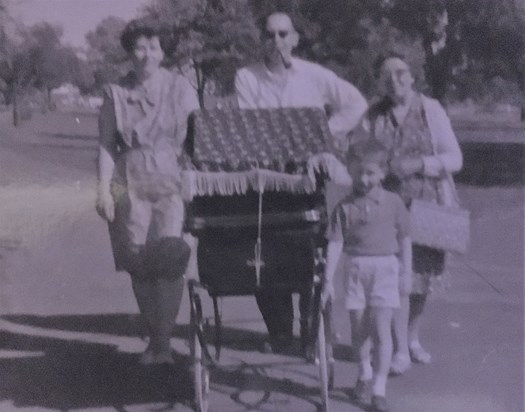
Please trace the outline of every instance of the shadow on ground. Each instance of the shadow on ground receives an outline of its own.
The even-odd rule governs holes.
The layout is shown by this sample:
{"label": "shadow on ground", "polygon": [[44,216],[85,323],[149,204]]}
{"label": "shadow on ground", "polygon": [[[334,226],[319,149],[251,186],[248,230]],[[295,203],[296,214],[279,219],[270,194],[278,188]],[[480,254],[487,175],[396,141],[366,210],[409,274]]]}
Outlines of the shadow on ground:
{"label": "shadow on ground", "polygon": [[[123,410],[123,405],[154,402],[178,403],[189,404],[193,398],[193,389],[190,384],[191,380],[188,373],[180,373],[188,368],[175,369],[169,366],[144,368],[137,365],[137,355],[118,353],[114,346],[76,342],[68,342],[50,338],[29,337],[5,332],[0,332],[1,350],[42,352],[42,356],[13,357],[0,359],[0,391],[2,400],[9,400],[19,407],[30,407],[35,406],[63,410],[107,406],[111,406],[118,410]],[[187,364],[188,359],[179,356],[176,360],[178,365]]]}
{"label": "shadow on ground", "polygon": [[[0,400],[10,400],[18,407],[40,407],[64,410],[100,407],[112,407],[119,411],[124,410],[124,405],[159,403],[171,405],[180,404],[191,407],[193,398],[193,378],[190,374],[191,359],[187,355],[175,354],[176,364],[172,366],[143,367],[138,364],[138,354],[119,352],[116,345],[84,342],[80,340],[62,340],[59,332],[76,332],[108,335],[118,337],[139,337],[142,329],[136,315],[116,314],[109,315],[47,316],[21,315],[1,316],[5,320],[17,325],[57,332],[57,338],[26,335],[4,331],[0,331],[0,353],[19,355],[0,357]],[[286,368],[287,364],[272,358],[270,362],[251,365],[244,362],[212,369],[211,380],[215,388],[222,388],[231,400],[243,407],[252,410],[265,404],[276,393],[301,399],[319,409],[319,388],[269,374],[268,371],[277,366]],[[244,351],[258,351],[264,335],[257,332],[232,328],[223,328],[223,348]],[[287,354],[289,364],[300,363],[299,343],[295,341],[294,350]],[[174,336],[186,340],[189,335],[189,325],[179,325],[174,332]],[[349,347],[337,346],[335,357],[349,359]],[[256,400],[245,400],[242,395],[247,391],[255,391],[259,393]],[[213,342],[214,327],[208,327],[207,332],[209,343]],[[315,380],[316,369],[312,364],[312,374]]]}

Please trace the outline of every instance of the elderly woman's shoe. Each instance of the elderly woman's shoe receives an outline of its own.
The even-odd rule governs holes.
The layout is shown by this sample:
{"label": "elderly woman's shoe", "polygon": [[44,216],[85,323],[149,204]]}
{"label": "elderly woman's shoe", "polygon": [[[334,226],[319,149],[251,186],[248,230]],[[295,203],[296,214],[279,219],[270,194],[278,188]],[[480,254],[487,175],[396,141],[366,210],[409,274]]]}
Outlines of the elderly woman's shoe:
{"label": "elderly woman's shoe", "polygon": [[424,364],[428,364],[431,363],[431,355],[426,351],[423,348],[419,342],[414,342],[416,343],[411,343],[409,346],[410,356],[413,362],[418,363]]}
{"label": "elderly woman's shoe", "polygon": [[390,374],[396,376],[401,375],[407,371],[411,366],[411,361],[410,356],[402,354],[395,354],[392,359],[390,370]]}
{"label": "elderly woman's shoe", "polygon": [[373,395],[372,397],[370,410],[373,412],[388,412],[389,408],[388,409],[388,404],[386,398],[383,396],[377,395]]}

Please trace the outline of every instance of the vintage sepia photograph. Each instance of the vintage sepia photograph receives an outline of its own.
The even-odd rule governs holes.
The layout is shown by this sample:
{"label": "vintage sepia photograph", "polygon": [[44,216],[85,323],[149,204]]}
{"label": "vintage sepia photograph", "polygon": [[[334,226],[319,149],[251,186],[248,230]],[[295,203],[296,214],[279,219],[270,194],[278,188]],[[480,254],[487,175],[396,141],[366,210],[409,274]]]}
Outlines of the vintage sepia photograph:
{"label": "vintage sepia photograph", "polygon": [[525,234],[525,0],[0,0],[0,412],[525,412],[525,325],[524,304]]}

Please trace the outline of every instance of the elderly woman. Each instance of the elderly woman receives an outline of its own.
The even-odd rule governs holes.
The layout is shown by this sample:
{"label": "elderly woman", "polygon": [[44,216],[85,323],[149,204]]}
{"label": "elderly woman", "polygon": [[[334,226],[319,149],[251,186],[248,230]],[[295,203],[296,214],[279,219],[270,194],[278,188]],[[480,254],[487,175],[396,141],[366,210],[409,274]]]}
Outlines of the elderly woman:
{"label": "elderly woman", "polygon": [[181,172],[179,161],[187,130],[187,120],[190,112],[199,107],[195,91],[185,78],[161,67],[164,57],[164,38],[158,30],[139,21],[131,21],[122,33],[121,44],[132,62],[133,70],[118,83],[106,87],[99,118],[100,142],[99,146],[97,211],[101,217],[108,221],[116,268],[130,273],[134,293],[149,336],[149,344],[139,361],[144,364],[173,363],[170,341],[184,286],[184,274],[189,256],[189,247],[181,238],[184,210],[181,194]]}
{"label": "elderly woman", "polygon": [[[369,109],[368,116],[371,136],[384,144],[390,150],[390,162],[391,182],[395,182],[396,189],[409,207],[412,199],[423,199],[438,202],[441,195],[441,184],[444,177],[460,170],[462,166],[462,154],[448,117],[441,105],[435,100],[425,96],[414,89],[415,80],[411,69],[403,56],[393,54],[380,60],[377,65],[380,89],[383,97]],[[412,361],[425,364],[431,362],[431,356],[420,344],[419,330],[426,299],[433,282],[443,274],[445,269],[445,255],[444,251],[414,244],[413,249],[413,277],[411,294],[402,298],[401,308],[394,318],[394,331],[396,346],[391,372],[399,375],[408,369]]]}

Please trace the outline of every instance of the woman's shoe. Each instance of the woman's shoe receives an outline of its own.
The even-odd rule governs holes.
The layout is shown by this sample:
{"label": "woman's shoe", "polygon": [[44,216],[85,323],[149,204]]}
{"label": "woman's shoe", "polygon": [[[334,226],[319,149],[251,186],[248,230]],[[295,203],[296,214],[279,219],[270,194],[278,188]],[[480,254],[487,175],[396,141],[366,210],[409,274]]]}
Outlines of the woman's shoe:
{"label": "woman's shoe", "polygon": [[139,363],[144,366],[156,365],[167,364],[174,364],[175,362],[172,355],[171,351],[155,353],[152,348],[148,347],[142,355],[140,356]]}
{"label": "woman's shoe", "polygon": [[148,347],[141,355],[139,359],[139,363],[142,365],[146,366],[155,364],[155,354],[152,348]]}
{"label": "woman's shoe", "polygon": [[162,352],[155,354],[155,364],[175,364],[171,351],[167,351],[169,352]]}
{"label": "woman's shoe", "polygon": [[423,349],[419,342],[415,342],[417,343],[411,343],[409,346],[410,356],[412,360],[412,361],[416,363],[427,364],[431,363],[431,355]]}
{"label": "woman's shoe", "polygon": [[395,354],[392,359],[391,365],[390,368],[390,374],[391,374],[396,376],[401,375],[407,371],[411,366],[411,360],[409,356],[401,354]]}
{"label": "woman's shoe", "polygon": [[372,380],[362,380],[358,379],[352,391],[351,395],[354,400],[361,404],[365,404],[368,402],[370,395],[372,384]]}

